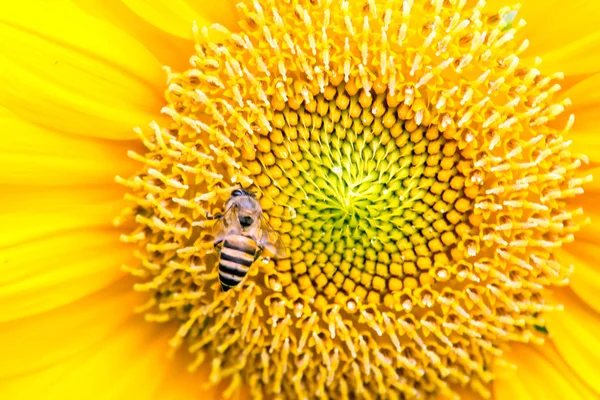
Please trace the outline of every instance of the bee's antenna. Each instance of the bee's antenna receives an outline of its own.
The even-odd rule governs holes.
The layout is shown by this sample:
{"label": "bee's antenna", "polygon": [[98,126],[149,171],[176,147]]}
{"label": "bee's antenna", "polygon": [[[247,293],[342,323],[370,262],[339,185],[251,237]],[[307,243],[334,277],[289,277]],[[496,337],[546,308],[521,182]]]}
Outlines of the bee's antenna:
{"label": "bee's antenna", "polygon": [[223,218],[223,214],[219,213],[218,213],[214,215],[210,215],[210,214],[207,210],[206,212],[206,218],[210,220],[219,219]]}

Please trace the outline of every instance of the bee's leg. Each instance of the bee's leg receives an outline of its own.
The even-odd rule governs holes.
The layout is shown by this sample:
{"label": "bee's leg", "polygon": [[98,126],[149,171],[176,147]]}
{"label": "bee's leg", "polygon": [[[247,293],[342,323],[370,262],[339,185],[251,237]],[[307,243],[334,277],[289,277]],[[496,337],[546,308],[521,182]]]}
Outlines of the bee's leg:
{"label": "bee's leg", "polygon": [[254,261],[256,261],[262,254],[263,253],[262,248],[259,247],[255,255]]}
{"label": "bee's leg", "polygon": [[207,211],[206,214],[206,218],[210,220],[219,219],[223,218],[223,214],[219,213],[212,215]]}

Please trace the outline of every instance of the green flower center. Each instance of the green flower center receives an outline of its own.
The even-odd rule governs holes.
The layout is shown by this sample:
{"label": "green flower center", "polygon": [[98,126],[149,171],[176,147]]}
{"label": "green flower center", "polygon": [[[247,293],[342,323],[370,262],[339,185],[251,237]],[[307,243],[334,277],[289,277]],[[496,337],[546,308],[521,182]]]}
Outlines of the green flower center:
{"label": "green flower center", "polygon": [[[259,162],[254,160],[261,172],[256,179],[258,185],[265,188],[263,195],[278,204],[288,204],[287,208],[270,210],[277,228],[290,235],[293,264],[293,281],[298,282],[300,290],[308,297],[316,297],[318,306],[323,306],[340,295],[376,304],[383,301],[391,307],[397,300],[391,295],[403,288],[415,289],[451,273],[445,268],[453,257],[451,249],[456,249],[457,237],[466,230],[471,201],[465,194],[465,169],[468,163],[462,158],[456,140],[445,138],[436,125],[422,120],[429,117],[420,101],[411,107],[403,103],[388,105],[385,93],[366,96],[351,86],[341,85],[337,88],[329,87],[308,106],[275,114],[269,145],[259,143]],[[479,191],[472,186],[469,192],[472,197]],[[454,257],[461,256],[456,250]]]}

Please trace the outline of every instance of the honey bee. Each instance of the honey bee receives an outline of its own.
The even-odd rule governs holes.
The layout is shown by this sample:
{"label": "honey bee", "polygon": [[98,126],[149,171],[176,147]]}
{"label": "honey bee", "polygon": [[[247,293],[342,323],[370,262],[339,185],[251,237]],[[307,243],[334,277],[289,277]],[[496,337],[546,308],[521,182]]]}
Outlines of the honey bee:
{"label": "honey bee", "polygon": [[239,284],[246,275],[254,262],[265,249],[275,258],[279,259],[288,257],[289,253],[278,234],[268,222],[259,203],[254,194],[243,189],[235,189],[225,204],[225,213],[212,216],[207,213],[207,219],[218,219],[213,228],[214,244],[218,254],[218,268],[221,287],[224,292]]}

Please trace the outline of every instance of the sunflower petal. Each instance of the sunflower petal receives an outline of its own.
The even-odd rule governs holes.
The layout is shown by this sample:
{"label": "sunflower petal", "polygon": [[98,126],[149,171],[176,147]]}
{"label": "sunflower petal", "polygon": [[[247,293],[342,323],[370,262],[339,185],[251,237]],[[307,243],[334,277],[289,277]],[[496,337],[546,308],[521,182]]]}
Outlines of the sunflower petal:
{"label": "sunflower petal", "polygon": [[544,349],[538,349],[529,345],[513,344],[511,352],[505,354],[505,358],[517,368],[506,368],[499,372],[499,377],[494,381],[494,400],[559,399],[592,399],[593,392],[584,384],[572,374],[568,375],[568,369],[561,360],[556,358],[548,359],[542,354],[547,352],[552,356],[553,349],[550,344],[546,344]]}
{"label": "sunflower petal", "polygon": [[[573,153],[586,155],[590,161],[597,163],[600,162],[600,130],[581,131],[583,127],[579,126],[572,131],[570,135],[572,142],[570,149]],[[598,180],[600,177],[599,175],[595,175]]]}
{"label": "sunflower petal", "polygon": [[90,228],[83,230],[73,230],[62,232],[4,248],[0,253],[0,322],[12,320],[43,312],[71,302],[96,291],[120,278],[123,274],[119,267],[131,259],[131,250],[119,242],[118,235],[115,231]]}
{"label": "sunflower petal", "polygon": [[127,150],[136,146],[129,142],[113,142],[61,133],[26,122],[5,110],[0,110],[0,126],[2,126],[0,145],[0,183],[4,185],[64,185],[103,184],[114,183],[114,175],[132,173],[139,165],[127,157]]}
{"label": "sunflower petal", "polygon": [[568,366],[557,350],[555,344],[549,340],[541,347],[535,349],[554,367],[559,374],[571,383],[573,387],[577,390],[583,399],[599,399],[598,393],[595,393],[587,383],[582,381],[580,377]]}
{"label": "sunflower petal", "polygon": [[596,73],[600,70],[600,30],[577,39],[563,46],[558,46],[542,54],[543,64],[543,69],[549,72],[561,71],[567,75],[572,75]]}
{"label": "sunflower petal", "polygon": [[186,0],[124,0],[128,7],[145,20],[162,30],[180,38],[188,39],[192,40],[192,27],[194,20],[199,27],[209,26],[215,23],[219,23],[229,28],[234,28],[236,19],[235,8],[235,2],[229,0],[210,3],[208,2],[194,2]]}
{"label": "sunflower petal", "polygon": [[[170,366],[166,354],[169,335],[172,331],[161,326],[150,326],[139,316],[134,316],[125,324],[115,331],[102,342],[81,356],[75,365],[71,365],[59,381],[48,389],[45,394],[50,398],[60,399],[71,398],[75,395],[79,398],[130,399],[143,400],[156,399],[155,394],[158,386],[163,381],[165,372]],[[190,394],[187,398],[194,398],[195,387],[188,387]]]}
{"label": "sunflower petal", "polygon": [[[573,141],[569,149],[574,153],[579,154],[585,154],[591,162],[600,163],[600,137],[599,133],[600,119],[599,109],[600,109],[599,99],[595,99],[595,103],[588,104],[588,95],[584,89],[584,85],[588,82],[590,90],[600,90],[600,76],[594,76],[595,80],[585,80],[574,88],[576,90],[566,92],[566,96],[574,103],[574,108],[567,111],[575,114],[575,122],[567,137]],[[562,118],[564,120],[566,116]]]}
{"label": "sunflower petal", "polygon": [[[166,370],[177,366],[166,359],[168,337],[173,334],[173,329],[150,325],[144,322],[140,315],[132,315],[132,309],[141,299],[130,290],[131,282],[125,280],[102,290],[97,294],[71,305],[31,318],[2,325],[0,336],[6,349],[2,349],[4,367],[0,367],[4,378],[0,387],[0,398],[34,398],[59,399],[90,398],[155,400],[156,389],[163,381]],[[199,392],[190,384],[187,399],[192,398]]]}
{"label": "sunflower petal", "polygon": [[515,370],[508,370],[502,372],[495,380],[493,386],[494,400],[510,400],[514,399],[525,400],[534,400],[534,398],[530,395],[524,382],[519,379],[519,373]]}
{"label": "sunflower petal", "polygon": [[575,123],[567,136],[572,142],[570,149],[573,153],[580,154],[585,154],[591,162],[600,162],[600,137],[598,134],[598,127],[600,123],[600,118],[599,114],[600,106],[600,72],[593,75],[576,83],[564,92],[562,96],[570,100],[572,104],[552,125],[558,128],[562,128],[571,114],[575,114]]}
{"label": "sunflower petal", "polygon": [[577,240],[566,245],[558,254],[559,261],[564,265],[574,265],[574,271],[570,279],[570,286],[577,295],[591,307],[600,313],[600,304],[597,299],[600,292],[600,257],[597,252],[600,235],[600,209],[598,209],[598,199],[600,195],[600,167],[587,169],[586,174],[591,174],[595,179],[584,186],[585,194],[569,201],[572,207],[581,207],[585,211],[585,215],[590,218],[591,223],[584,224],[576,235]]}
{"label": "sunflower petal", "polygon": [[[600,195],[600,166],[596,165],[587,169],[585,173],[593,175],[593,181],[589,182],[584,185],[585,194],[574,199],[583,200],[584,203],[589,204],[589,209],[592,209],[594,205],[596,206],[598,205],[597,200]],[[600,210],[596,211],[596,212],[600,213]]]}
{"label": "sunflower petal", "polygon": [[598,198],[600,198],[600,166],[596,166],[590,167],[586,167],[582,175],[592,175],[592,181],[587,183],[583,186],[584,190],[584,194],[568,200],[571,207],[581,207],[585,211],[585,215],[589,217],[592,223],[590,224],[584,224],[581,228],[581,232],[576,235],[589,241],[598,241],[600,237],[600,225],[596,222],[600,221],[600,209],[598,206]]}
{"label": "sunflower petal", "polygon": [[577,295],[591,307],[600,313],[600,304],[598,301],[598,293],[600,293],[600,270],[597,265],[600,265],[600,257],[598,254],[598,245],[579,240],[569,246],[559,254],[559,259],[563,265],[574,265],[574,271],[570,279],[570,286]]}
{"label": "sunflower petal", "polygon": [[[131,279],[123,279],[74,303],[33,316],[0,324],[0,345],[3,361],[0,365],[0,378],[4,378],[31,372],[64,360],[77,354],[102,341],[108,335],[114,332],[131,317],[133,308],[143,301],[138,293],[131,289]],[[1,396],[0,398],[17,398]]]}
{"label": "sunflower petal", "polygon": [[0,232],[0,249],[21,243],[54,235],[58,232],[62,232],[84,228],[105,227],[120,213],[124,206],[119,188],[111,186],[77,187],[73,188],[55,187],[57,188],[4,186],[5,190],[12,195],[0,198],[0,226],[4,227]]}
{"label": "sunflower petal", "polygon": [[78,7],[94,17],[108,21],[144,45],[157,59],[161,65],[168,65],[174,70],[181,70],[189,68],[189,58],[191,49],[190,42],[179,37],[167,34],[145,20],[135,13],[121,0],[73,0]]}
{"label": "sunflower petal", "polygon": [[[215,399],[222,398],[223,391],[227,389],[227,384],[213,385],[208,384],[209,380],[210,366],[208,359],[201,365],[200,370],[189,374],[185,367],[190,362],[189,357],[185,357],[181,353],[177,353],[174,362],[170,367],[162,383],[158,388],[155,397],[156,399],[165,400],[189,400],[192,394],[201,392],[203,398],[210,399]],[[241,392],[239,397],[233,397],[239,400],[249,400],[251,397],[247,389],[242,388]]]}
{"label": "sunflower petal", "polygon": [[161,67],[153,56],[144,46],[110,24],[92,17],[68,2],[9,2],[0,13],[0,36],[2,40],[0,51],[3,73],[0,78],[0,102],[25,119],[46,127],[70,133],[121,139],[135,137],[131,128],[151,121],[162,105],[162,88],[165,77]]}
{"label": "sunflower petal", "polygon": [[594,34],[597,30],[597,24],[581,22],[589,20],[589,16],[598,14],[600,7],[598,3],[585,0],[575,0],[567,2],[560,0],[525,0],[509,2],[505,0],[490,0],[485,3],[498,7],[503,5],[520,3],[521,5],[517,18],[522,18],[528,23],[522,30],[522,36],[528,38],[531,44],[527,53],[540,55],[543,59],[546,52],[569,46],[581,38]]}
{"label": "sunflower petal", "polygon": [[545,315],[549,331],[558,351],[575,373],[593,389],[600,396],[600,382],[597,378],[597,374],[600,369],[600,331],[600,314],[577,298],[569,289],[555,291],[554,298],[564,306],[565,310],[561,312],[555,312]]}
{"label": "sunflower petal", "polygon": [[600,78],[600,73],[597,73],[579,82],[564,92],[563,97],[569,98],[573,104],[572,108],[578,111],[576,117],[582,111],[587,111],[593,109],[597,112],[597,108],[600,104]]}
{"label": "sunflower petal", "polygon": [[520,4],[515,21],[522,19],[527,23],[520,31],[518,40],[529,39],[529,46],[524,54],[524,62],[529,65],[535,57],[541,57],[543,61],[541,68],[545,71],[551,73],[559,71],[563,72],[567,75],[572,75],[597,72],[600,68],[600,58],[598,50],[600,46],[600,33],[597,28],[597,24],[581,22],[589,20],[589,16],[598,15],[599,10],[598,3],[585,0],[578,0],[566,2],[559,0],[524,0],[518,1],[496,0],[486,0],[486,9],[490,12],[494,12],[504,7]]}

